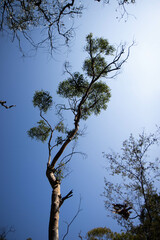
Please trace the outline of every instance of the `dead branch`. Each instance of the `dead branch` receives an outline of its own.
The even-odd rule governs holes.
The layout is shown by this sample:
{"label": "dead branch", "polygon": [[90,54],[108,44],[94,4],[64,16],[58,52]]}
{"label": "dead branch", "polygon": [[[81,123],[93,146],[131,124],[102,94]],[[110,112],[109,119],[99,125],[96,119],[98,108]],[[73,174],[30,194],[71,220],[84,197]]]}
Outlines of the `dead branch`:
{"label": "dead branch", "polygon": [[59,208],[61,207],[65,200],[72,197],[73,195],[73,190],[71,190],[68,194],[61,199],[61,202]]}
{"label": "dead branch", "polygon": [[78,236],[81,240],[83,240],[83,237],[81,235],[81,230]]}
{"label": "dead branch", "polygon": [[69,232],[70,227],[79,214],[82,210],[80,207],[81,207],[81,197],[80,199],[78,209],[75,215],[70,222],[71,223],[66,223],[67,225],[67,229],[65,234],[62,239],[63,240],[65,239]]}
{"label": "dead branch", "polygon": [[0,99],[0,104],[7,109],[9,109],[16,106],[17,105],[12,105],[8,106],[6,105],[6,101],[1,101]]}

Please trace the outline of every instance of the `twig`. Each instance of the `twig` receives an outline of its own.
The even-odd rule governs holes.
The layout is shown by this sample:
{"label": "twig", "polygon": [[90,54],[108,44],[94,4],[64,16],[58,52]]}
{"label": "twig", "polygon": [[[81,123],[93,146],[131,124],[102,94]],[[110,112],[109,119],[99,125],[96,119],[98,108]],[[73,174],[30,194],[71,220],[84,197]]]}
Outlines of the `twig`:
{"label": "twig", "polygon": [[81,207],[80,209],[81,203],[81,198],[80,196],[80,200],[79,204],[78,209],[75,215],[70,222],[71,223],[66,223],[67,225],[67,229],[65,234],[62,239],[63,240],[65,239],[69,232],[70,227],[71,225],[77,217],[81,210],[82,211]]}
{"label": "twig", "polygon": [[83,240],[82,236],[81,235],[81,230],[78,236],[81,240]]}

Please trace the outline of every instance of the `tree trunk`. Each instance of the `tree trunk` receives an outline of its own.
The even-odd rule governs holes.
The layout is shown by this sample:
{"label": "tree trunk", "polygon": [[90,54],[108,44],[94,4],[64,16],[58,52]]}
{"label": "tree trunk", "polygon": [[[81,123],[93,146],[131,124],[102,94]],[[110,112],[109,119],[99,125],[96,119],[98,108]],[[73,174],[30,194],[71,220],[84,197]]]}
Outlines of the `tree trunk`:
{"label": "tree trunk", "polygon": [[61,200],[60,189],[60,183],[57,183],[54,188],[52,192],[51,203],[50,219],[49,224],[49,240],[59,240],[59,220],[60,204]]}
{"label": "tree trunk", "polygon": [[48,239],[51,240],[59,240],[59,216],[61,201],[62,201],[60,191],[60,183],[56,178],[52,170],[48,167],[47,168],[46,174],[49,181],[51,185],[52,189],[51,206],[50,214],[49,227],[49,235]]}

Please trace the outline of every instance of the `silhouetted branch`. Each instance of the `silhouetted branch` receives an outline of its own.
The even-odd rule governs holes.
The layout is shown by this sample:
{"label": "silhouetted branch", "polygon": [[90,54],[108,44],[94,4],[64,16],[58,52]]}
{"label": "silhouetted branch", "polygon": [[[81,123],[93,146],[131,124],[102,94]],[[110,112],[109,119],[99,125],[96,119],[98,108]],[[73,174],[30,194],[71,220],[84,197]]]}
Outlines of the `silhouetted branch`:
{"label": "silhouetted branch", "polygon": [[8,231],[5,229],[1,231],[0,235],[0,239],[5,240],[7,235],[12,232],[12,233],[16,231],[15,230],[14,227],[11,226],[8,230]]}
{"label": "silhouetted branch", "polygon": [[66,223],[67,225],[67,229],[65,234],[62,239],[63,240],[65,239],[69,232],[70,227],[79,214],[81,210],[82,211],[81,207],[80,209],[81,203],[81,197],[80,200],[79,204],[78,209],[75,215],[70,222],[71,223]]}
{"label": "silhouetted branch", "polygon": [[81,240],[83,240],[83,237],[81,235],[81,230],[78,236]]}
{"label": "silhouetted branch", "polygon": [[73,195],[73,190],[71,190],[66,196],[61,199],[61,202],[59,207],[61,207],[63,203],[66,199],[71,198]]}
{"label": "silhouetted branch", "polygon": [[8,106],[6,105],[6,101],[1,101],[0,99],[0,104],[7,109],[9,109],[16,106],[17,105],[12,105]]}

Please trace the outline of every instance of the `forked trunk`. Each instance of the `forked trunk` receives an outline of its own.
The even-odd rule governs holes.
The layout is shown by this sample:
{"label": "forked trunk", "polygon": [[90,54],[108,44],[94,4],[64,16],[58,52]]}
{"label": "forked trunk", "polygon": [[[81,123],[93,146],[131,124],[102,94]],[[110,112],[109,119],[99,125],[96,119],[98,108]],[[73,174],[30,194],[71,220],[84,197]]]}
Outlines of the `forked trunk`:
{"label": "forked trunk", "polygon": [[54,188],[52,192],[51,203],[50,219],[49,224],[49,240],[59,240],[59,220],[60,204],[61,199],[60,190],[60,183],[57,183]]}

